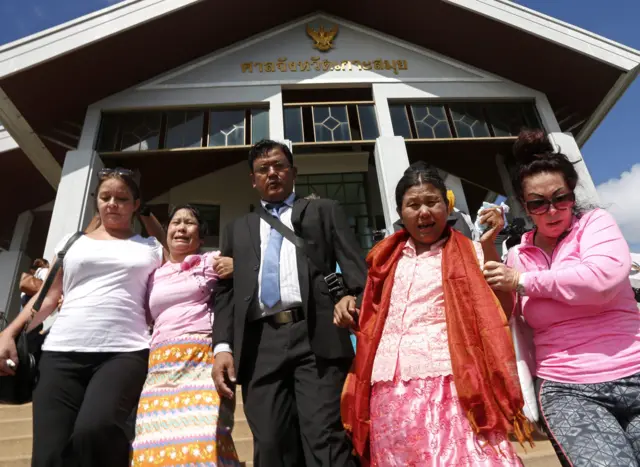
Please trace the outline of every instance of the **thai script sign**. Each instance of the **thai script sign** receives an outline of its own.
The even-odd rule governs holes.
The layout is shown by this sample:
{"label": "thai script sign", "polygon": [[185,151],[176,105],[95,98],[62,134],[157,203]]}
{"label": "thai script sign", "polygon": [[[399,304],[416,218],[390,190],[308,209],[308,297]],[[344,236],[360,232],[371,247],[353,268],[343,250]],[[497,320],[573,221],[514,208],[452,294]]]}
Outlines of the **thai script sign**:
{"label": "thai script sign", "polygon": [[316,56],[307,61],[290,61],[285,57],[278,58],[277,62],[246,62],[241,64],[242,73],[269,73],[278,71],[281,72],[340,71],[366,71],[373,70],[377,71],[392,70],[395,75],[399,74],[399,72],[408,70],[408,65],[407,60],[387,60],[379,59],[367,61],[353,60],[332,61],[327,59],[322,60],[321,57]]}

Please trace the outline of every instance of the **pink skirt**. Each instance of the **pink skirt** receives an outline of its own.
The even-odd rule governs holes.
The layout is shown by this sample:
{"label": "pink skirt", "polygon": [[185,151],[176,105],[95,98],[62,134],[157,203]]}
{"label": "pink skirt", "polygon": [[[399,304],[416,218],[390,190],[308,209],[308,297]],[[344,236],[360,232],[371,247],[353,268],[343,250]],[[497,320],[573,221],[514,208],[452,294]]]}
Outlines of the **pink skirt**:
{"label": "pink skirt", "polygon": [[500,434],[495,434],[487,440],[478,439],[472,429],[459,402],[452,375],[406,381],[382,382],[373,384],[370,404],[371,430],[371,459],[373,467],[429,467],[451,467],[455,466],[476,467],[523,466],[510,441]]}

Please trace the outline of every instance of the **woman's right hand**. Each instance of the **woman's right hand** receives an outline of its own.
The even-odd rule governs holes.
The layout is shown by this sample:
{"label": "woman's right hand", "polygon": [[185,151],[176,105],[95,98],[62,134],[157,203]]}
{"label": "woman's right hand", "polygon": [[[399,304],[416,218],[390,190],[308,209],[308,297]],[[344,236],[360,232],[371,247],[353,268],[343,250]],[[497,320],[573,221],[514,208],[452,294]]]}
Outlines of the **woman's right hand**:
{"label": "woman's right hand", "polygon": [[19,362],[14,338],[8,331],[0,332],[0,376],[15,375],[15,367],[12,368],[7,362],[9,360],[13,362],[17,366]]}
{"label": "woman's right hand", "polygon": [[233,258],[221,256],[218,256],[215,260],[214,267],[215,271],[221,279],[227,279],[232,278],[234,269]]}
{"label": "woman's right hand", "polygon": [[483,274],[490,287],[495,291],[508,292],[512,292],[517,290],[520,277],[520,273],[516,270],[509,267],[502,263],[492,261],[488,261],[483,268]]}

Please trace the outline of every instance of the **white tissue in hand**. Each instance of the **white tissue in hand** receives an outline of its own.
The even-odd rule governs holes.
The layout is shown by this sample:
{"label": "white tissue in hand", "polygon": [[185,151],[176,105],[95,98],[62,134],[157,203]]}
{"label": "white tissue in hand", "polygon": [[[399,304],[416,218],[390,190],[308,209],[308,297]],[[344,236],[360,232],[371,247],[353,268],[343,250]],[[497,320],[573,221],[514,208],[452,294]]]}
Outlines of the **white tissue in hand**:
{"label": "white tissue in hand", "polygon": [[475,230],[482,234],[489,226],[483,223],[480,223],[480,215],[484,210],[498,207],[502,209],[505,225],[507,224],[506,215],[509,211],[509,206],[503,202],[499,205],[493,204],[494,203],[483,202],[482,207],[478,211],[476,219],[474,225]]}

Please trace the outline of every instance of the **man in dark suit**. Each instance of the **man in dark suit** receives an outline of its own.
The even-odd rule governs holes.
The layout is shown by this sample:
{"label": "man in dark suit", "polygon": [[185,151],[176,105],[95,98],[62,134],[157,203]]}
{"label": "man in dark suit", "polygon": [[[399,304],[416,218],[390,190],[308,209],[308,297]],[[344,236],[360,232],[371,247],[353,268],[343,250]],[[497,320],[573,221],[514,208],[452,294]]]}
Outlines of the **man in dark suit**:
{"label": "man in dark suit", "polygon": [[[263,201],[257,210],[262,209],[278,219],[306,242],[304,250],[295,246],[253,211],[225,227],[221,253],[234,259],[233,279],[219,282],[214,302],[214,380],[221,396],[233,398],[233,384],[237,381],[242,387],[245,412],[254,437],[254,466],[259,467],[338,467],[355,465],[349,441],[342,427],[340,413],[341,390],[354,354],[348,331],[333,325],[334,307],[354,313],[357,297],[362,293],[366,278],[366,268],[359,245],[343,211],[337,202],[324,199],[299,199],[293,192],[296,173],[291,152],[287,146],[271,141],[261,141],[250,150],[249,161],[251,182]],[[335,271],[336,263],[340,265],[348,295],[335,304],[323,277]]]}

